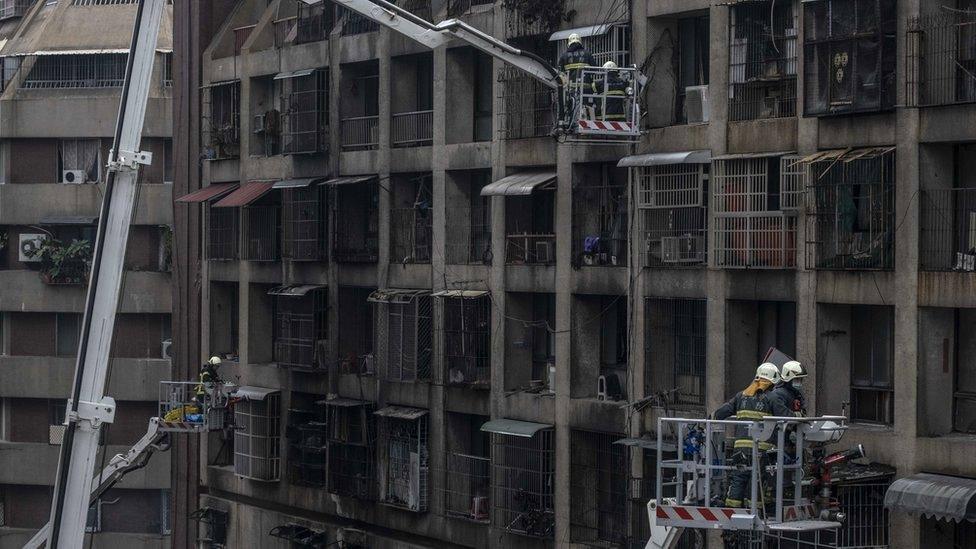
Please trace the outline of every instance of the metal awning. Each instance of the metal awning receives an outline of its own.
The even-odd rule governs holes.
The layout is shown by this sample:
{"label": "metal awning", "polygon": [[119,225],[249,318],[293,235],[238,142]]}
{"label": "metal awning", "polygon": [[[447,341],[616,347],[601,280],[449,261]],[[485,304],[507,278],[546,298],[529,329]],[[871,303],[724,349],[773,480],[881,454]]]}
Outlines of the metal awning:
{"label": "metal awning", "polygon": [[480,430],[484,432],[521,437],[526,438],[530,438],[540,431],[547,429],[552,429],[552,425],[521,421],[506,419],[490,420],[483,424]]}
{"label": "metal awning", "polygon": [[368,182],[378,178],[378,176],[374,174],[370,175],[343,176],[331,179],[324,182],[325,185],[337,185],[356,184]]}
{"label": "metal awning", "polygon": [[340,407],[357,407],[367,405],[368,401],[352,399],[340,397],[316,401],[317,405],[333,406]]}
{"label": "metal awning", "polygon": [[799,159],[797,162],[806,164],[824,161],[843,162],[851,162],[856,160],[874,158],[894,151],[896,147],[870,147],[856,149],[852,148],[820,151]]}
{"label": "metal awning", "polygon": [[368,302],[379,303],[385,303],[408,300],[413,298],[430,294],[429,290],[405,289],[378,289],[371,293],[367,300]]}
{"label": "metal awning", "polygon": [[273,80],[279,80],[299,77],[306,76],[313,74],[314,69],[301,69],[303,70],[289,71],[283,72],[276,74],[273,78]]}
{"label": "metal awning", "polygon": [[328,287],[324,285],[285,285],[272,288],[267,295],[276,296],[301,297],[306,295],[310,292],[319,289]]}
{"label": "metal awning", "polygon": [[274,181],[252,181],[245,184],[216,203],[214,207],[218,208],[229,207],[242,207],[251,204],[259,199],[270,191],[274,185]]}
{"label": "metal awning", "polygon": [[[120,54],[128,54],[130,50],[127,48],[106,48],[101,49],[70,49],[48,50],[41,50],[30,52],[12,52],[4,57],[38,56],[80,55]],[[158,48],[154,51],[158,53],[172,53],[171,49]]]}
{"label": "metal awning", "polygon": [[239,186],[238,183],[215,183],[208,186],[185,195],[175,200],[175,202],[192,203],[198,203],[207,202],[221,197],[233,191]]}
{"label": "metal awning", "polygon": [[503,178],[497,181],[484,186],[481,191],[481,196],[529,196],[536,190],[547,190],[555,188],[557,176],[555,171],[543,170],[526,170]]}
{"label": "metal awning", "polygon": [[[635,438],[627,438],[616,440],[613,444],[631,447],[636,447],[648,450],[658,451],[658,444],[656,438],[646,437],[637,437]],[[672,442],[662,442],[662,451],[667,452],[677,452],[677,446]]]}
{"label": "metal awning", "polygon": [[227,85],[240,83],[240,79],[232,79],[228,80],[217,81],[201,85],[201,88],[209,88]]}
{"label": "metal awning", "polygon": [[374,412],[374,415],[381,417],[409,420],[414,421],[428,414],[427,410],[409,407],[395,406],[388,406]]}
{"label": "metal awning", "polygon": [[708,164],[711,160],[711,150],[697,150],[694,151],[655,153],[629,156],[622,158],[618,163],[618,167],[642,167],[662,165],[689,164]]}
{"label": "metal awning", "polygon": [[480,298],[489,295],[489,291],[479,290],[444,290],[433,293],[431,297],[452,298]]}
{"label": "metal awning", "polygon": [[897,480],[891,484],[885,495],[884,504],[889,510],[906,512],[910,514],[931,517],[941,520],[964,521],[976,521],[976,479],[925,473],[921,473]]}
{"label": "metal awning", "polygon": [[319,177],[314,178],[304,178],[288,179],[275,182],[272,188],[276,189],[299,188],[305,188],[318,183],[325,181],[325,178]]}
{"label": "metal awning", "polygon": [[712,160],[726,160],[749,159],[768,158],[794,154],[795,151],[778,151],[776,152],[762,152],[748,153],[728,154],[712,157]]}
{"label": "metal awning", "polygon": [[269,395],[281,392],[277,389],[251,386],[240,386],[232,396],[241,397],[249,400],[264,401]]}
{"label": "metal awning", "polygon": [[39,225],[70,225],[74,226],[81,225],[93,225],[98,221],[98,216],[49,216],[43,217],[39,220]]}
{"label": "metal awning", "polygon": [[582,38],[606,34],[616,23],[605,23],[596,25],[582,27],[557,31],[550,36],[549,41],[556,41],[567,40],[571,34],[577,34]]}

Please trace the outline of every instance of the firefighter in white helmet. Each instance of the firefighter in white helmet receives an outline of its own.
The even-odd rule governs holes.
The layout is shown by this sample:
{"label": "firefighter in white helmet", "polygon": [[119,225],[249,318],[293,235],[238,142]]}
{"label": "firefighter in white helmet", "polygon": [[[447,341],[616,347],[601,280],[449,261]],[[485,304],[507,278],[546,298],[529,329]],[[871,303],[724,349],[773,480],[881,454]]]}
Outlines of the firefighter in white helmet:
{"label": "firefighter in white helmet", "polygon": [[623,79],[616,63],[608,60],[603,66],[606,71],[602,78],[595,83],[596,92],[605,96],[605,106],[598,104],[598,109],[602,109],[603,121],[626,121],[627,103],[626,99],[632,92],[628,82]]}
{"label": "firefighter in white helmet", "polygon": [[785,363],[782,368],[781,379],[772,392],[770,398],[777,399],[783,406],[791,411],[792,415],[796,415],[801,417],[806,415],[806,404],[804,395],[802,391],[803,383],[808,374],[805,369],[799,361],[792,360]]}
{"label": "firefighter in white helmet", "polygon": [[566,88],[565,93],[568,100],[566,112],[567,123],[571,122],[574,117],[588,117],[588,113],[583,112],[591,110],[591,101],[587,100],[584,104],[577,104],[578,98],[583,93],[593,94],[593,85],[592,78],[583,76],[583,69],[595,66],[595,60],[592,54],[583,44],[579,34],[574,33],[569,36],[567,49],[560,56],[557,65]]}
{"label": "firefighter in white helmet", "polygon": [[218,356],[212,356],[201,368],[199,376],[199,382],[196,387],[196,399],[199,405],[204,405],[204,397],[207,391],[208,385],[212,386],[222,382],[218,370],[222,361]]}

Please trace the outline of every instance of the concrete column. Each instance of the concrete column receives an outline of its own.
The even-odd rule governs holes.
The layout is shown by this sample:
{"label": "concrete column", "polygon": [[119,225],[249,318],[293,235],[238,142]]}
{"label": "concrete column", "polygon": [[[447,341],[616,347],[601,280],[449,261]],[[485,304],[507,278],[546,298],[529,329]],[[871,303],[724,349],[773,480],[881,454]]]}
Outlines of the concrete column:
{"label": "concrete column", "polygon": [[570,438],[572,340],[571,326],[572,320],[572,288],[573,270],[571,265],[572,247],[572,215],[573,145],[562,144],[557,147],[557,169],[558,183],[555,200],[556,267],[555,290],[556,295],[555,356],[555,404],[554,411],[556,448],[555,457],[556,461],[555,536],[557,547],[570,542],[570,498],[568,494],[560,494],[560,490],[568,490],[571,485],[570,462],[571,455]]}
{"label": "concrete column", "polygon": [[391,217],[392,187],[390,159],[391,147],[391,100],[392,96],[390,47],[391,33],[389,29],[382,26],[377,44],[377,53],[379,60],[378,81],[378,127],[379,143],[376,155],[379,181],[378,220],[378,242],[377,285],[382,288],[388,287],[389,281],[391,235],[390,236]]}

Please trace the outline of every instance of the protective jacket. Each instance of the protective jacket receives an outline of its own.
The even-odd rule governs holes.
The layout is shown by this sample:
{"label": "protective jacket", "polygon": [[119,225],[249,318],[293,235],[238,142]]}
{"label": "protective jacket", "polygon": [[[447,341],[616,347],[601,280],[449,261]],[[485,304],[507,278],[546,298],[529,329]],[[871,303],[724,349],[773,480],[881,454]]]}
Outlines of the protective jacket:
{"label": "protective jacket", "polygon": [[792,413],[789,415],[806,416],[806,405],[803,393],[790,382],[782,382],[777,384],[770,394],[770,398],[778,400],[780,404]]}
{"label": "protective jacket", "polygon": [[[754,391],[747,390],[739,392],[730,400],[721,406],[713,415],[714,419],[722,420],[732,418],[739,420],[746,420],[759,421],[769,416],[790,416],[794,415],[777,399],[771,398],[772,386],[766,389],[758,388]],[[735,448],[750,448],[753,442],[745,426],[738,426],[735,433],[736,439],[734,444]],[[772,449],[774,445],[768,442],[759,442],[760,450],[767,450]]]}
{"label": "protective jacket", "polygon": [[595,60],[591,53],[580,43],[573,43],[561,54],[557,65],[560,70],[568,75],[570,87],[574,87],[584,84],[579,78],[581,70],[586,67],[595,65]]}
{"label": "protective jacket", "polygon": [[622,79],[617,71],[608,71],[605,78],[596,83],[597,92],[601,93],[606,95],[606,111],[603,116],[605,120],[626,120],[626,99],[628,87],[628,83]]}

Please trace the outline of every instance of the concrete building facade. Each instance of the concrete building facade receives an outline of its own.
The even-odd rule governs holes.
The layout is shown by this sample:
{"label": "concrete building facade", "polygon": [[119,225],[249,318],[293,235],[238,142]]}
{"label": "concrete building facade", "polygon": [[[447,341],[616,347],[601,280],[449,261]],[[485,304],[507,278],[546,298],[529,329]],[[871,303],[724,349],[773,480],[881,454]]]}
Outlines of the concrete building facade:
{"label": "concrete building facade", "polygon": [[[0,2],[1,61],[4,68],[0,98],[0,352],[0,547],[21,547],[48,518],[61,441],[66,402],[71,389],[95,231],[105,187],[105,168],[112,143],[137,2],[125,1],[10,1]],[[117,399],[119,413],[114,424],[104,429],[105,460],[127,449],[145,433],[150,418],[156,415],[159,381],[170,378],[170,344],[172,225],[172,104],[171,100],[172,12],[169,8],[164,18],[142,146],[153,153],[154,162],[142,174],[142,187],[130,235],[125,281],[107,394]],[[167,547],[171,525],[169,456],[163,454],[107,493],[89,513],[90,542],[97,547]]]}
{"label": "concrete building facade", "polygon": [[[871,479],[839,486],[837,494],[852,514],[835,547],[951,547],[973,543],[972,525],[885,511],[882,502],[892,480],[920,473],[976,478],[972,377],[976,370],[967,348],[973,274],[972,167],[976,126],[970,4],[915,0],[539,1],[558,14],[550,20],[504,2],[415,0],[397,4],[436,22],[453,16],[554,62],[571,30],[580,33],[600,64],[637,65],[650,80],[641,96],[644,136],[634,144],[553,140],[554,102],[546,87],[459,42],[433,51],[326,2],[245,0],[205,5],[176,0],[176,128],[176,375],[191,379],[206,356],[222,355],[225,375],[262,395],[234,413],[251,428],[177,443],[175,544],[237,547],[344,541],[346,547],[502,547],[645,546],[657,450],[648,440],[663,415],[705,416],[747,384],[770,347],[802,360],[810,374],[804,386],[810,414],[847,414],[852,424],[844,443],[866,445]],[[691,534],[685,546],[722,546],[718,535]]]}

